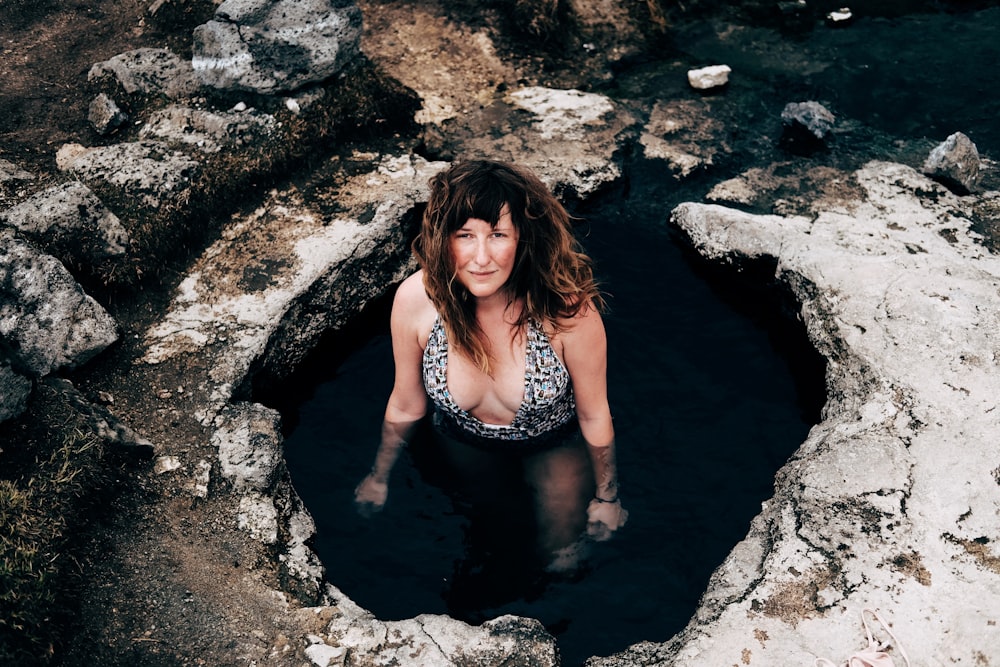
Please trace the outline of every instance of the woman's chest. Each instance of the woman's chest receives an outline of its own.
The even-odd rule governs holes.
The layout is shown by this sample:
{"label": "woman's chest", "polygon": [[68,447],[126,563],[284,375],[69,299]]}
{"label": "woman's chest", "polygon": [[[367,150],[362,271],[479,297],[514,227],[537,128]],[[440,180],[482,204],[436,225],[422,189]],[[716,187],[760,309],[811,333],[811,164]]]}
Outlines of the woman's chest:
{"label": "woman's chest", "polygon": [[485,373],[469,359],[451,350],[448,355],[447,376],[448,390],[459,407],[484,421],[496,423],[508,423],[521,406],[525,392],[526,347],[522,340],[520,345],[516,344],[493,350],[491,374]]}

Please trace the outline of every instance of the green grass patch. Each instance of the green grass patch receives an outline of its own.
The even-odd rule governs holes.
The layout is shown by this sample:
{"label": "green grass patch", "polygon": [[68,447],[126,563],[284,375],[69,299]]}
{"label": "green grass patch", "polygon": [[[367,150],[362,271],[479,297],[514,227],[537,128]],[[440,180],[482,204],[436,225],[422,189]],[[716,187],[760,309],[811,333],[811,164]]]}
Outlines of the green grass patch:
{"label": "green grass patch", "polygon": [[105,443],[90,428],[86,417],[73,411],[59,391],[43,384],[36,391],[38,405],[28,412],[34,417],[5,425],[0,435],[0,528],[0,665],[45,665],[59,650],[61,631],[74,609],[73,581],[80,574],[73,556],[74,540],[98,500],[105,497],[111,478]]}

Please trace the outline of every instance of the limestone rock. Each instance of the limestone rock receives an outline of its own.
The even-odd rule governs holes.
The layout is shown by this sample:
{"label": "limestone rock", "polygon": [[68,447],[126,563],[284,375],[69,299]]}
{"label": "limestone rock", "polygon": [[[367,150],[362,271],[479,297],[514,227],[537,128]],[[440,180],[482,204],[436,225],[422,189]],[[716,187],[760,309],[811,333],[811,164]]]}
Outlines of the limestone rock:
{"label": "limestone rock", "polygon": [[606,96],[574,90],[532,86],[513,90],[482,108],[464,116],[462,127],[448,125],[448,143],[434,146],[437,152],[452,155],[479,155],[515,162],[531,169],[559,196],[584,198],[619,179],[621,174],[620,160],[615,157],[624,139],[637,131],[636,119],[626,110]]}
{"label": "limestone rock", "polygon": [[259,372],[280,377],[291,370],[310,350],[324,330],[339,326],[371,299],[402,278],[398,272],[410,270],[406,246],[415,230],[399,223],[426,196],[428,179],[446,165],[406,155],[384,158],[376,168],[337,184],[339,214],[329,217],[321,212],[322,197],[305,203],[296,192],[277,193],[254,212],[233,223],[220,240],[208,248],[179,287],[166,317],[146,334],[148,348],[144,358],[147,363],[157,364],[192,353],[211,355],[209,377],[228,392],[244,380],[252,363],[257,365]]}
{"label": "limestone rock", "polygon": [[407,620],[383,622],[372,618],[369,614],[349,604],[337,593],[336,605],[327,609],[334,611],[335,615],[319,637],[326,645],[343,648],[351,654],[365,656],[373,664],[410,664],[425,667],[454,667],[458,665],[517,665],[521,667],[556,667],[559,663],[554,640],[538,620],[509,616],[501,616],[474,627],[446,616],[425,614]]}
{"label": "limestone rock", "polygon": [[231,406],[219,416],[223,423],[213,436],[213,445],[218,449],[222,475],[232,483],[237,490],[266,491],[273,485],[283,460],[280,430],[280,415],[275,411],[258,404],[239,403]]}
{"label": "limestone rock", "polygon": [[102,135],[107,135],[112,133],[128,121],[128,117],[109,96],[104,93],[99,93],[88,107],[88,120],[96,131]]}
{"label": "limestone rock", "polygon": [[266,94],[294,90],[308,84],[320,82],[336,74],[359,54],[362,26],[361,11],[354,3],[341,0],[227,0],[218,7],[213,20],[194,29],[192,65],[200,80],[206,85],[222,89],[246,90]]}
{"label": "limestone rock", "polygon": [[124,254],[129,244],[128,234],[118,219],[89,188],[79,181],[70,181],[44,190],[6,211],[0,212],[0,224],[14,227],[24,236],[43,246],[66,263],[76,266],[92,264]]}
{"label": "limestone rock", "polygon": [[781,114],[781,119],[784,126],[793,130],[804,131],[816,139],[821,140],[826,138],[832,130],[835,122],[835,116],[821,104],[814,101],[809,101],[798,103],[790,103],[786,105]]}
{"label": "limestone rock", "polygon": [[700,90],[707,90],[724,86],[728,83],[729,77],[732,70],[728,65],[715,65],[691,70],[687,74],[689,84],[694,88]]}
{"label": "limestone rock", "polygon": [[255,539],[265,544],[272,545],[278,541],[278,514],[273,502],[270,498],[258,493],[254,493],[241,497],[239,505],[239,511],[237,517],[237,523],[240,529],[246,531]]}
{"label": "limestone rock", "polygon": [[706,201],[723,204],[748,206],[754,203],[758,195],[758,190],[753,187],[750,180],[743,176],[738,176],[716,184],[705,196]]}
{"label": "limestone rock", "polygon": [[139,93],[149,95],[162,94],[171,99],[179,99],[192,95],[200,88],[200,84],[189,61],[182,59],[167,49],[161,48],[142,48],[116,55],[108,60],[94,64],[88,72],[88,81],[95,82],[105,77],[110,78],[118,83],[127,94]]}
{"label": "limestone rock", "polygon": [[923,166],[923,173],[932,177],[950,186],[955,187],[962,193],[972,192],[978,185],[980,174],[980,157],[976,146],[969,137],[959,132],[951,135],[943,142],[934,148],[929,155]]}
{"label": "limestone rock", "polygon": [[316,641],[310,644],[305,650],[306,655],[316,667],[328,667],[335,661],[342,664],[346,653],[345,649],[338,647],[332,647],[324,643],[317,637]]}
{"label": "limestone rock", "polygon": [[[997,653],[993,626],[1000,615],[1000,583],[996,575],[999,499],[995,461],[1000,460],[994,416],[1000,391],[1000,260],[975,241],[970,204],[912,169],[899,164],[872,162],[852,174],[864,195],[836,208],[827,202],[803,216],[754,215],[720,206],[688,203],[676,207],[671,218],[703,256],[737,265],[762,259],[796,295],[809,339],[827,359],[828,400],[821,421],[776,476],[774,497],[765,503],[746,537],[714,573],[694,619],[676,638],[655,649],[657,665],[720,665],[745,663],[785,665],[825,657],[839,659],[865,644],[859,617],[863,608],[876,608],[891,624],[906,652],[929,664],[965,663]],[[649,658],[649,646],[639,645],[615,657],[588,662],[594,667],[637,664]],[[949,628],[944,642],[939,628]]]}
{"label": "limestone rock", "polygon": [[277,129],[277,122],[273,116],[250,109],[239,111],[215,111],[172,105],[152,114],[140,131],[140,138],[191,145],[206,153],[216,153],[224,148],[243,149],[259,144]]}
{"label": "limestone rock", "polygon": [[190,192],[193,180],[200,171],[200,163],[191,157],[160,142],[142,141],[89,148],[76,144],[67,144],[60,148],[56,157],[58,167],[85,182],[101,182],[119,189],[130,199],[151,208],[155,208],[168,203],[183,202]]}
{"label": "limestone rock", "polygon": [[11,230],[0,230],[0,339],[12,352],[12,363],[34,376],[44,376],[56,370],[76,367],[87,361],[117,340],[116,323],[97,302],[84,292],[61,263],[16,237]]}

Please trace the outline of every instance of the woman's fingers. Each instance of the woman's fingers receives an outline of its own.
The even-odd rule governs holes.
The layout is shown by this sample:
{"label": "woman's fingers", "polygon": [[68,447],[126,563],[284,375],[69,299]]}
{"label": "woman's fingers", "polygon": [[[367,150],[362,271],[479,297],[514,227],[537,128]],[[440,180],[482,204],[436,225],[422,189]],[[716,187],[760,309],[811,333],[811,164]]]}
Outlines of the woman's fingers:
{"label": "woman's fingers", "polygon": [[611,538],[614,532],[624,526],[628,518],[628,513],[617,500],[613,503],[601,502],[595,499],[588,505],[588,517],[587,532],[588,536],[596,541],[605,541]]}
{"label": "woman's fingers", "polygon": [[362,516],[367,518],[381,510],[386,502],[388,490],[388,485],[384,483],[374,480],[371,476],[367,476],[358,486],[355,491],[355,502],[358,512]]}

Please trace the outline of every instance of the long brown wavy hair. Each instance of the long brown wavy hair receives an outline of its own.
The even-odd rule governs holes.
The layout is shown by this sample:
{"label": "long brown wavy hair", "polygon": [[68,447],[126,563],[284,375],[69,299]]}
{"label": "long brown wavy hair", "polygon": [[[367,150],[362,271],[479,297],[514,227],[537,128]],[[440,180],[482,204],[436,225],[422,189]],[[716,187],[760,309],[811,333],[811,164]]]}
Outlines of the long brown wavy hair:
{"label": "long brown wavy hair", "polygon": [[509,308],[519,297],[525,303],[515,324],[521,332],[530,318],[539,323],[549,332],[565,330],[564,321],[575,316],[586,306],[604,310],[605,304],[593,275],[592,264],[573,234],[570,215],[542,181],[527,169],[504,162],[485,160],[459,161],[430,179],[430,197],[423,216],[421,231],[411,246],[424,271],[424,287],[444,324],[450,344],[473,361],[486,373],[491,373],[492,354],[476,318],[475,301],[459,280],[450,245],[453,234],[471,218],[484,220],[496,228],[505,205],[520,236],[512,273],[505,286]]}

